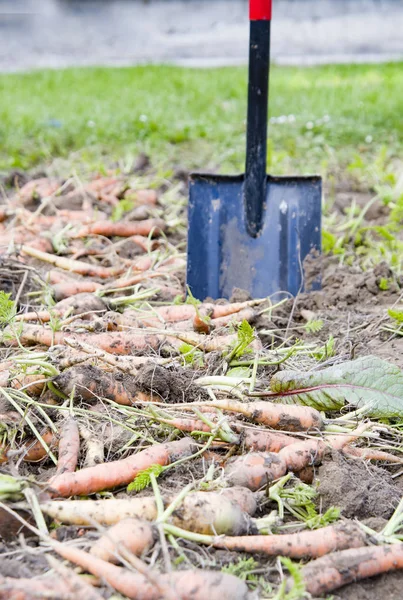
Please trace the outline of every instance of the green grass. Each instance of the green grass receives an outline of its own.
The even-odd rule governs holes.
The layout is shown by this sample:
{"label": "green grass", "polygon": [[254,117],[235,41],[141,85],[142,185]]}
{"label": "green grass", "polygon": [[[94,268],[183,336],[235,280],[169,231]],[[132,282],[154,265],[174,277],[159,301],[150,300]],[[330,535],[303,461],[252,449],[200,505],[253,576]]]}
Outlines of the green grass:
{"label": "green grass", "polygon": [[[132,68],[87,68],[0,75],[0,169],[28,168],[80,150],[79,160],[87,161],[119,158],[128,160],[139,151],[150,153],[154,161],[188,167],[213,168],[231,172],[243,170],[245,134],[246,90],[246,68],[230,68],[195,70],[164,66],[144,66]],[[388,159],[400,153],[403,137],[403,63],[368,66],[331,66],[312,68],[297,68],[273,67],[271,77],[270,117],[287,117],[270,125],[268,167],[273,173],[315,171],[323,173],[350,164],[359,153],[367,164],[383,145]]]}

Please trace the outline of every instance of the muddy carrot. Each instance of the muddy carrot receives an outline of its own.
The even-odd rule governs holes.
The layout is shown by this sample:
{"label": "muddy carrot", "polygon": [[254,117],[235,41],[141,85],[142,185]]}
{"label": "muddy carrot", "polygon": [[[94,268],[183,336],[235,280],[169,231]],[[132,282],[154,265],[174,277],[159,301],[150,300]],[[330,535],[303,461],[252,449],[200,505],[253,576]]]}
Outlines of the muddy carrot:
{"label": "muddy carrot", "polygon": [[[31,577],[27,578],[7,577],[0,576],[0,600],[26,600],[43,599],[47,598],[51,600],[72,598],[71,590],[66,582],[59,577],[44,577],[40,579],[36,579]],[[89,594],[84,597],[89,600],[101,600],[98,594],[92,596]]]}
{"label": "muddy carrot", "polygon": [[331,552],[339,551],[348,548],[359,548],[366,545],[367,537],[358,524],[350,521],[344,521],[339,523],[315,530],[309,530],[296,533],[275,535],[229,536],[214,539],[212,546],[219,548],[224,548],[228,550],[255,553],[261,553],[272,556],[285,556],[293,558],[316,558]]}
{"label": "muddy carrot", "polygon": [[365,460],[371,460],[394,463],[399,463],[399,464],[403,462],[403,456],[398,456],[382,451],[376,449],[355,447],[348,445],[342,449],[343,454],[351,457],[360,459]]}
{"label": "muddy carrot", "polygon": [[216,329],[227,326],[232,323],[238,323],[244,320],[248,322],[252,322],[256,317],[256,312],[252,307],[248,307],[231,314],[216,318],[211,319],[211,326]]}
{"label": "muddy carrot", "polygon": [[106,311],[106,306],[102,299],[95,295],[90,293],[78,293],[62,300],[58,302],[53,306],[51,311],[33,311],[17,315],[15,320],[26,321],[38,321],[47,322],[51,320],[52,316],[76,315],[85,314],[91,312],[100,313]]}
{"label": "muddy carrot", "polygon": [[69,397],[75,387],[76,394],[86,400],[91,400],[95,398],[107,398],[119,404],[130,406],[135,403],[137,390],[136,379],[132,376],[126,375],[123,380],[118,378],[112,373],[105,372],[98,368],[91,365],[79,365],[71,368],[64,371],[53,380],[55,385]]}
{"label": "muddy carrot", "polygon": [[[112,354],[127,355],[131,355],[151,349],[158,350],[164,339],[161,336],[153,335],[115,332],[103,333],[76,334],[66,333],[59,331],[54,332],[35,325],[24,325],[20,338],[21,343],[30,344],[38,344],[50,347],[56,344],[64,344],[66,337],[101,349]],[[6,343],[9,345],[16,345],[16,341],[11,340]]]}
{"label": "muddy carrot", "polygon": [[121,274],[125,270],[124,267],[116,268],[111,268],[94,265],[80,261],[77,261],[48,253],[36,249],[31,246],[23,245],[21,251],[25,254],[37,259],[51,264],[56,267],[61,268],[67,271],[74,272],[82,275],[99,277],[105,279]]}
{"label": "muddy carrot", "polygon": [[[234,504],[245,514],[253,516],[257,509],[257,502],[255,496],[249,489],[235,486],[216,492],[197,492],[185,498],[185,511],[178,509],[174,514],[174,523],[183,527],[185,523],[187,528],[196,527],[196,531],[203,532],[207,531],[212,532],[212,528],[221,532],[228,531],[228,526],[240,530],[245,529],[246,523],[245,518],[233,509]],[[78,501],[70,500],[59,501],[55,500],[42,503],[41,510],[50,517],[62,523],[89,526],[95,522],[101,525],[112,525],[123,519],[136,518],[145,521],[154,521],[157,517],[157,507],[153,496],[135,497],[128,499],[82,500]],[[233,515],[232,525],[220,508],[220,501],[226,502],[230,501]],[[166,507],[174,498],[168,497],[163,499]],[[211,513],[209,507],[214,508]]]}
{"label": "muddy carrot", "polygon": [[206,403],[202,405],[228,411],[235,412],[243,415],[256,423],[262,424],[276,429],[280,429],[290,431],[307,431],[313,429],[323,429],[324,425],[320,412],[315,409],[304,406],[280,404],[262,401],[247,403],[237,401],[229,399],[224,399]]}
{"label": "muddy carrot", "polygon": [[113,588],[121,594],[133,600],[160,600],[165,597],[171,597],[174,593],[178,600],[225,600],[246,600],[249,596],[248,589],[245,583],[230,574],[198,570],[174,572],[168,575],[160,575],[150,570],[145,574],[150,576],[148,577],[139,573],[135,573],[97,558],[75,547],[57,542],[52,542],[52,547],[59,555],[105,581]]}
{"label": "muddy carrot", "polygon": [[147,522],[133,518],[127,518],[121,520],[110,528],[95,542],[90,551],[91,554],[103,560],[117,564],[119,561],[119,551],[122,547],[128,550],[137,557],[149,551],[155,543],[155,533],[152,526]]}
{"label": "muddy carrot", "polygon": [[49,485],[53,496],[66,497],[76,495],[86,495],[128,484],[134,479],[139,472],[155,464],[168,465],[177,458],[191,455],[196,449],[194,442],[189,438],[184,438],[178,441],[155,445],[127,458],[117,461],[106,463],[83,469],[74,473],[67,473],[55,477]]}
{"label": "muddy carrot", "polygon": [[72,417],[68,417],[64,422],[61,428],[61,432],[59,444],[58,462],[56,474],[56,478],[64,473],[72,473],[75,471],[78,461],[78,457],[80,446],[79,432],[76,420]]}
{"label": "muddy carrot", "polygon": [[98,289],[102,288],[102,285],[90,280],[78,280],[76,281],[64,281],[56,284],[52,286],[53,296],[57,302],[64,299],[78,294],[87,292],[89,293],[97,291]]}
{"label": "muddy carrot", "polygon": [[369,425],[364,424],[349,434],[344,434],[337,436],[329,436],[326,440],[316,439],[310,439],[294,443],[281,449],[277,454],[272,452],[257,452],[230,459],[225,469],[227,481],[232,485],[247,487],[252,490],[256,490],[270,482],[280,478],[288,471],[298,472],[306,467],[320,462],[327,448],[339,450],[356,439]]}
{"label": "muddy carrot", "polygon": [[131,518],[136,518],[147,521],[154,521],[157,517],[157,510],[155,500],[153,496],[135,497],[128,499],[124,498],[120,499],[90,500],[68,500],[59,501],[55,500],[42,503],[41,510],[50,517],[62,523],[83,526],[91,526],[94,522],[105,526],[109,526],[118,522],[122,519]]}
{"label": "muddy carrot", "polygon": [[147,236],[152,233],[156,236],[166,229],[165,221],[156,218],[154,219],[148,219],[140,221],[124,222],[99,221],[86,226],[77,232],[73,237],[85,237],[89,235],[101,235],[107,237],[111,237],[115,236],[122,237],[130,237],[136,235]]}
{"label": "muddy carrot", "polygon": [[314,596],[322,596],[350,583],[374,576],[403,568],[403,543],[387,545],[347,549],[327,555],[309,563],[303,567],[301,572],[305,585],[306,591]]}
{"label": "muddy carrot", "polygon": [[[47,457],[47,453],[43,446],[38,440],[26,442],[24,446],[23,459],[26,462],[38,462],[42,460]],[[56,438],[53,432],[48,430],[41,434],[41,436],[47,445],[51,448],[56,446]]]}

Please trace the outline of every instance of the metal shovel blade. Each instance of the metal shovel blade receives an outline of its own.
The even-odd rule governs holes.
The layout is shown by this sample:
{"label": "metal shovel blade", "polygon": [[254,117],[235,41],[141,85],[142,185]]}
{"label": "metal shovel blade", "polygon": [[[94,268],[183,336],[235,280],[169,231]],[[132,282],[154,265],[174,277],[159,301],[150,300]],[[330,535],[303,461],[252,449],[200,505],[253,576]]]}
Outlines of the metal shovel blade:
{"label": "metal shovel blade", "polygon": [[[303,271],[303,260],[314,250],[321,252],[321,178],[317,176],[305,177],[267,177],[266,199],[262,226],[258,237],[250,236],[246,228],[243,194],[244,175],[234,176],[224,176],[193,174],[190,179],[187,283],[194,297],[203,300],[207,297],[216,298],[229,298],[235,287],[247,290],[253,298],[262,298],[281,291],[287,291],[294,295],[304,290]],[[315,282],[310,289],[320,288],[320,282]]]}

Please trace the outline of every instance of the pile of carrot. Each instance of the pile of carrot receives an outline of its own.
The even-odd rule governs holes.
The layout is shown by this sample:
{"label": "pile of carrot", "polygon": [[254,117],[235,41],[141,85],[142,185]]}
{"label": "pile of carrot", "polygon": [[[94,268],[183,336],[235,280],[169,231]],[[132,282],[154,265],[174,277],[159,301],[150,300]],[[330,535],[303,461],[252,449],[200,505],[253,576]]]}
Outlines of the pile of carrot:
{"label": "pile of carrot", "polygon": [[[3,266],[12,260],[20,278],[12,293],[16,311],[0,321],[0,476],[10,474],[21,483],[19,491],[9,490],[0,480],[0,524],[10,501],[17,502],[14,518],[52,548],[70,567],[49,555],[50,576],[31,579],[0,577],[0,598],[28,600],[34,597],[99,600],[107,589],[136,600],[238,600],[254,599],[253,581],[216,570],[201,569],[204,549],[247,553],[255,557],[282,556],[297,560],[306,592],[318,597],[350,582],[403,567],[402,545],[376,539],[356,521],[343,519],[311,531],[301,522],[282,522],[270,492],[287,479],[295,485],[314,481],[325,455],[338,452],[347,460],[401,464],[401,455],[369,446],[367,434],[374,424],[363,421],[338,430],[326,415],[311,407],[251,400],[259,378],[268,389],[271,375],[284,363],[284,348],[269,354],[254,327],[274,309],[267,299],[236,298],[232,301],[187,298],[184,283],[185,257],[171,242],[171,234],[182,217],[160,191],[143,185],[139,179],[110,172],[86,182],[42,177],[14,190],[0,208],[0,257]],[[56,541],[63,538],[64,525],[77,535],[74,544]],[[2,293],[2,306],[11,300]],[[48,537],[47,527],[57,525]],[[85,550],[77,547],[83,538]]]}

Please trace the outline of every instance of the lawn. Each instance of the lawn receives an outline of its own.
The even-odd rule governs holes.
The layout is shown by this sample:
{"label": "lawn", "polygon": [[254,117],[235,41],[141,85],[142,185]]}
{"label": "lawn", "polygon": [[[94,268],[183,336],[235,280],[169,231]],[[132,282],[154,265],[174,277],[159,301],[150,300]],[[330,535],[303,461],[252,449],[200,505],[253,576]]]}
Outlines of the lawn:
{"label": "lawn", "polygon": [[[79,152],[75,157],[79,161],[94,163],[119,159],[130,161],[139,150],[149,153],[158,164],[179,165],[189,168],[214,168],[230,172],[242,170],[244,159],[247,72],[245,68],[227,68],[198,70],[164,66],[143,66],[130,68],[92,68],[38,71],[0,76],[0,170],[5,171],[15,168],[28,168]],[[402,63],[381,65],[330,66],[310,68],[273,67],[271,85],[268,167],[272,173],[297,172],[331,172],[360,161],[368,164],[382,152],[385,160],[391,159],[401,151],[403,135],[403,74]]]}

